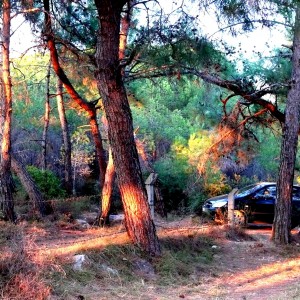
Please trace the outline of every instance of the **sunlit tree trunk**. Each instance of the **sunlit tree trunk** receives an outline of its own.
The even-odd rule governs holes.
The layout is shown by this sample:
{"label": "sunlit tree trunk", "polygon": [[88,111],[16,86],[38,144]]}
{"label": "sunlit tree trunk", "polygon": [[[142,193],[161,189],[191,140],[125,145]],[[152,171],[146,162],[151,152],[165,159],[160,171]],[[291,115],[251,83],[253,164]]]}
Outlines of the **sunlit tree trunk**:
{"label": "sunlit tree trunk", "polygon": [[11,86],[12,86],[10,74],[10,44],[11,4],[9,0],[4,0],[2,3],[3,17],[2,22],[3,26],[2,31],[2,69],[3,97],[1,97],[1,131],[2,135],[1,144],[0,176],[0,184],[1,206],[3,213],[5,219],[14,222],[16,218],[14,211],[14,205],[12,191],[11,159],[11,136],[12,92]]}
{"label": "sunlit tree trunk", "polygon": [[57,84],[57,105],[60,121],[62,132],[63,146],[62,153],[64,164],[64,185],[66,190],[68,194],[72,194],[72,175],[71,152],[71,144],[69,128],[68,123],[66,116],[64,103],[63,96],[63,85],[60,79],[58,77]]}
{"label": "sunlit tree trunk", "polygon": [[[104,185],[102,190],[101,201],[101,214],[96,222],[97,225],[101,225],[103,226],[109,224],[109,213],[111,205],[112,197],[113,186],[115,181],[115,169],[111,149],[109,149],[109,156],[107,168],[105,175],[105,180]],[[127,39],[130,26],[130,6],[133,1],[129,1],[127,4],[127,11],[123,15],[121,19],[120,37],[119,52],[119,58],[120,62],[125,59],[125,53],[127,45]],[[104,122],[107,128],[107,123],[106,118]]]}
{"label": "sunlit tree trunk", "polygon": [[115,178],[115,168],[112,156],[112,152],[110,148],[109,150],[109,156],[108,163],[105,176],[105,180],[102,192],[101,203],[101,213],[99,216],[97,222],[96,220],[96,225],[104,226],[105,225],[109,224],[109,214],[111,206],[111,202],[112,194]]}
{"label": "sunlit tree trunk", "polygon": [[160,248],[154,224],[150,214],[149,204],[148,206],[146,191],[143,180],[133,133],[132,117],[125,89],[122,78],[122,73],[119,62],[119,41],[121,10],[127,1],[123,0],[96,0],[95,3],[99,14],[100,28],[98,32],[98,36],[96,57],[97,69],[96,74],[98,87],[101,95],[108,123],[108,134],[114,162],[125,215],[125,224],[129,236],[133,242],[152,255],[160,255]]}
{"label": "sunlit tree trunk", "polygon": [[286,244],[290,242],[291,216],[291,202],[293,187],[294,173],[294,169],[297,150],[299,128],[300,106],[300,5],[297,1],[297,7],[295,20],[293,48],[292,69],[291,86],[288,94],[286,106],[284,127],[283,128],[283,135],[280,160],[280,167],[277,185],[277,201],[275,209],[275,215],[272,232],[272,239],[277,243],[282,244]]}
{"label": "sunlit tree trunk", "polygon": [[48,132],[50,117],[50,64],[49,64],[47,73],[46,78],[46,90],[45,105],[44,120],[44,124],[42,138],[42,169],[45,170],[47,169],[47,150],[48,136]]}
{"label": "sunlit tree trunk", "polygon": [[97,114],[95,104],[85,101],[77,92],[72,85],[64,71],[60,65],[58,53],[56,48],[55,41],[52,29],[51,20],[49,0],[43,0],[45,16],[45,27],[44,34],[50,54],[52,66],[56,74],[62,82],[67,92],[75,103],[80,107],[86,111],[89,117],[89,122],[93,139],[95,145],[97,160],[99,164],[100,174],[100,187],[103,187],[106,169],[106,154],[103,145],[98,123],[97,118]]}

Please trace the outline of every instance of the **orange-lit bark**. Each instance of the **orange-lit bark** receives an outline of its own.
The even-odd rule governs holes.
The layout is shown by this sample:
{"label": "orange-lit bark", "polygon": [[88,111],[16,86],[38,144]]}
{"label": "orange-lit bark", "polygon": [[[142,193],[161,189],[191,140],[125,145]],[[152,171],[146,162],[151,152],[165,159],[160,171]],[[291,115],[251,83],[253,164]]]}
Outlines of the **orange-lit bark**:
{"label": "orange-lit bark", "polygon": [[[115,169],[111,149],[109,149],[109,158],[107,168],[105,175],[105,179],[104,184],[102,191],[101,204],[101,214],[100,219],[96,220],[97,225],[107,225],[109,222],[109,213],[111,205],[112,197],[113,186],[115,181]],[[125,57],[125,52],[127,45],[127,39],[130,26],[130,7],[129,7],[131,0],[127,5],[127,12],[122,16],[121,21],[120,38],[119,53],[119,57],[120,63]],[[103,122],[107,129],[107,121],[104,116]],[[123,69],[121,74],[124,75]]]}
{"label": "orange-lit bark", "polygon": [[153,172],[153,170],[151,166],[149,164],[148,157],[144,146],[141,140],[137,138],[135,138],[135,141],[138,153],[142,160],[144,164],[144,165],[148,171]]}
{"label": "orange-lit bark", "polygon": [[99,126],[97,120],[97,115],[95,105],[91,103],[84,100],[77,92],[74,88],[64,71],[60,65],[58,53],[56,47],[52,29],[50,11],[49,0],[43,0],[45,16],[45,31],[44,36],[46,37],[47,45],[50,53],[51,61],[54,70],[57,75],[62,82],[66,90],[70,96],[76,104],[87,112],[89,116],[89,121],[94,142],[98,161],[100,170],[100,186],[102,187],[104,183],[104,179],[106,170],[106,156],[102,141],[101,135],[99,130]]}
{"label": "orange-lit bark", "polygon": [[134,140],[132,120],[131,112],[122,78],[122,73],[119,63],[119,39],[121,12],[123,7],[128,1],[123,0],[96,0],[95,3],[99,14],[100,28],[98,32],[97,50],[96,55],[97,70],[96,74],[98,87],[101,94],[108,123],[108,128],[109,140],[115,165],[118,183],[121,195],[125,216],[125,223],[128,234],[133,242],[152,255],[160,255],[160,248],[154,224],[151,218],[146,192],[138,159],[138,155]]}
{"label": "orange-lit bark", "polygon": [[101,215],[99,220],[97,220],[97,225],[99,225],[103,226],[108,224],[109,222],[109,214],[111,206],[111,199],[115,177],[115,168],[113,160],[112,153],[111,149],[109,149],[109,158],[105,176],[105,180],[102,192],[101,207]]}
{"label": "orange-lit bark", "polygon": [[9,0],[3,0],[2,5],[3,16],[2,23],[3,24],[2,31],[2,79],[4,95],[1,98],[0,110],[1,108],[1,133],[2,137],[1,141],[0,182],[1,205],[5,219],[13,222],[15,221],[14,206],[12,191],[11,160],[11,136],[12,92],[11,86],[12,86],[10,74],[10,44],[11,4]]}

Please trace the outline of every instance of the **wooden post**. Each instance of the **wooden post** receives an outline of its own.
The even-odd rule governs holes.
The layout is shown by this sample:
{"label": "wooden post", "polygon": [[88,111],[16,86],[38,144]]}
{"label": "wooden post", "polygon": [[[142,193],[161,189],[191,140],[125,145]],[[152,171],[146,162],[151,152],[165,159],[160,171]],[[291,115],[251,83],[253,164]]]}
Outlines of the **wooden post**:
{"label": "wooden post", "polygon": [[233,226],[235,225],[234,218],[234,209],[235,203],[234,199],[235,193],[236,193],[238,189],[235,188],[229,193],[228,198],[228,224],[229,226]]}
{"label": "wooden post", "polygon": [[154,185],[156,181],[158,175],[155,173],[150,173],[149,177],[146,179],[145,183],[147,192],[148,200],[148,201],[150,208],[152,219],[154,219]]}

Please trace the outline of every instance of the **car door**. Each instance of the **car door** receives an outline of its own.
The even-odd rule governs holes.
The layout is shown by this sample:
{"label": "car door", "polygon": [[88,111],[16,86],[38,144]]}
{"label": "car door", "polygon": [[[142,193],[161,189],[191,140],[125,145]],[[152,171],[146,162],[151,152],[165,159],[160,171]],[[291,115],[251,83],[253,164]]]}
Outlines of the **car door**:
{"label": "car door", "polygon": [[293,187],[292,200],[292,228],[299,225],[300,223],[300,188],[299,186],[295,186]]}
{"label": "car door", "polygon": [[262,221],[270,223],[272,223],[274,218],[274,210],[276,195],[276,186],[274,185],[270,186],[263,187],[252,194],[248,201],[249,210],[251,211],[251,219],[253,219],[253,221]]}

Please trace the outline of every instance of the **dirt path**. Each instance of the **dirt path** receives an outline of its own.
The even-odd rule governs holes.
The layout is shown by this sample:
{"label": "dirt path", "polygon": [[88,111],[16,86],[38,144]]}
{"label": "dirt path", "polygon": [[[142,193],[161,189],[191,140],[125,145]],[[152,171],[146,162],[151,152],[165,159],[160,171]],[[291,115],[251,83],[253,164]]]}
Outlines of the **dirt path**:
{"label": "dirt path", "polygon": [[185,298],[192,300],[200,299],[257,300],[277,300],[300,299],[300,257],[296,253],[291,259],[289,253],[296,250],[291,247],[298,248],[295,252],[300,252],[300,246],[296,243],[290,247],[282,248],[277,247],[270,242],[271,229],[254,229],[245,231],[249,236],[253,237],[253,241],[233,241],[223,240],[221,244],[219,253],[215,255],[215,262],[217,278],[211,277],[207,279],[207,284],[202,285],[207,292],[203,294],[195,292]]}
{"label": "dirt path", "polygon": [[224,274],[214,282],[215,285],[220,286],[223,290],[222,294],[227,295],[227,299],[255,299],[259,300],[268,299],[297,299],[290,296],[294,293],[300,300],[300,295],[297,290],[300,286],[300,261],[299,257],[292,258],[285,258],[285,255],[269,242],[270,231],[262,234],[256,230],[247,232],[257,240],[254,241],[232,242],[225,242],[222,247],[222,257],[216,257],[217,262],[219,259],[219,267]]}

